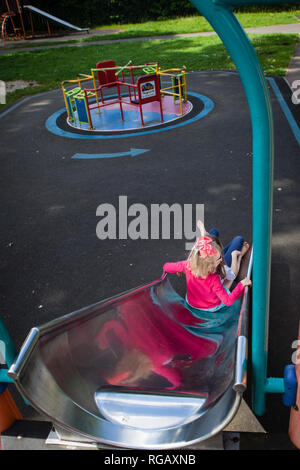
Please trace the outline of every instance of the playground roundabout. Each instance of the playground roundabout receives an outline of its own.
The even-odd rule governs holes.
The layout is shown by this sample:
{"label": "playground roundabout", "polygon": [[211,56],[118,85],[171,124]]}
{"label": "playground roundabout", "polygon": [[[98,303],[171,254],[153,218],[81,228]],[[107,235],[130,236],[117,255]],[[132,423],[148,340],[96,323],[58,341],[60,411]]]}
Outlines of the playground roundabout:
{"label": "playground roundabout", "polygon": [[[193,92],[189,92],[184,114],[182,116],[172,112],[167,112],[167,107],[172,108],[172,102],[170,105],[170,98],[163,99],[163,109],[166,109],[163,122],[160,121],[157,110],[150,106],[144,111],[145,126],[141,126],[139,119],[138,111],[129,109],[124,111],[125,119],[126,120],[122,121],[118,110],[113,103],[110,108],[99,114],[94,110],[96,125],[94,129],[89,129],[87,123],[77,127],[69,120],[67,112],[65,108],[58,110],[49,117],[46,122],[46,128],[52,133],[64,137],[84,139],[104,139],[130,137],[156,133],[173,129],[184,126],[197,121],[208,115],[214,109],[214,103],[212,99],[204,95]],[[114,97],[108,96],[108,100]]]}
{"label": "playground roundabout", "polygon": [[77,79],[63,81],[62,86],[62,92],[66,106],[49,117],[46,123],[47,130],[55,134],[65,137],[85,139],[95,138],[106,139],[149,134],[175,128],[199,120],[211,112],[214,107],[213,101],[208,97],[198,93],[187,91],[187,74],[185,68],[161,70],[158,63],[154,63],[135,66],[130,61],[124,67],[116,66],[115,62],[111,60],[96,63],[96,68],[92,68],[90,75],[79,74]]}

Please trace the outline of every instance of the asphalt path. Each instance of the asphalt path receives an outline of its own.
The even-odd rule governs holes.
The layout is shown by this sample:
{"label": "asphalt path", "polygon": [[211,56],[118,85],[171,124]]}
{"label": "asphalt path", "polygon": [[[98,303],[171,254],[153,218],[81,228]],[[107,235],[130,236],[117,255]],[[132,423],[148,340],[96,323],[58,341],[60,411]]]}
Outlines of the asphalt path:
{"label": "asphalt path", "polygon": [[[188,74],[188,91],[211,99],[214,108],[200,119],[188,120],[181,126],[165,127],[154,133],[132,133],[124,136],[88,139],[79,134],[76,138],[61,133],[57,119],[50,131],[45,124],[64,107],[61,91],[57,90],[33,96],[18,102],[0,114],[1,158],[0,188],[2,208],[0,215],[0,287],[1,315],[17,347],[21,346],[30,328],[160,277],[164,262],[187,258],[184,240],[124,239],[100,240],[95,231],[100,218],[96,214],[98,205],[106,203],[113,205],[118,213],[119,196],[127,196],[128,206],[138,203],[143,204],[150,212],[151,204],[191,204],[204,204],[206,227],[219,227],[223,243],[240,233],[251,243],[252,223],[252,142],[249,110],[239,76],[228,72],[200,72]],[[274,117],[275,146],[273,233],[268,376],[283,377],[283,367],[291,362],[293,341],[297,339],[299,315],[299,264],[300,198],[299,183],[300,160],[298,135],[299,109],[291,102],[291,91],[283,78],[269,81]],[[281,403],[281,395],[269,395],[267,399],[267,412],[259,419],[268,432],[287,432],[289,411]],[[122,154],[116,158],[73,159],[78,154]],[[184,295],[184,281],[174,277],[174,286]],[[147,150],[134,156],[125,155],[131,148]],[[200,99],[198,118],[205,105]],[[250,404],[250,389],[245,397]]]}

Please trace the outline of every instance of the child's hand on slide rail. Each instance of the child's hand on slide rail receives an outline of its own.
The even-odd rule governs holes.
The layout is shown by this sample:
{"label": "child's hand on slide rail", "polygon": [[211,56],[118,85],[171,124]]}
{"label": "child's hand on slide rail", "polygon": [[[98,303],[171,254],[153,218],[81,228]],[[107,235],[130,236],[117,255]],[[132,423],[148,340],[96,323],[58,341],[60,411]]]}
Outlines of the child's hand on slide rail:
{"label": "child's hand on slide rail", "polygon": [[250,279],[246,278],[245,277],[242,281],[241,279],[241,282],[245,288],[246,286],[251,287],[252,285],[252,281]]}

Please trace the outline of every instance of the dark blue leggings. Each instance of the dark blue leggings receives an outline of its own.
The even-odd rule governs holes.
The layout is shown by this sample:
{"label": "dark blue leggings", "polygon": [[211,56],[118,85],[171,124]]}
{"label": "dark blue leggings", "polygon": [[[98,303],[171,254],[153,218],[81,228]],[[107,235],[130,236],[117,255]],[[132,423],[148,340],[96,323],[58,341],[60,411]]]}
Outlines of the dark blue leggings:
{"label": "dark blue leggings", "polygon": [[[223,255],[227,266],[230,267],[232,263],[232,259],[231,255],[232,251],[236,250],[241,251],[244,243],[244,239],[240,236],[236,236],[231,242],[224,247],[223,251]],[[211,234],[219,238],[219,232],[217,229],[213,228],[208,232]]]}

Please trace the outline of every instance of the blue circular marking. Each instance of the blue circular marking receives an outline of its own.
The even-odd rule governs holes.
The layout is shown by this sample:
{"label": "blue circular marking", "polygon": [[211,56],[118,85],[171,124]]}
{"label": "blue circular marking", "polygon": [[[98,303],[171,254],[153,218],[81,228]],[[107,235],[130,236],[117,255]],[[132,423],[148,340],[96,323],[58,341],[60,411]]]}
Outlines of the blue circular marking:
{"label": "blue circular marking", "polygon": [[166,131],[181,127],[185,125],[190,124],[199,120],[203,118],[213,110],[214,106],[214,102],[209,98],[203,95],[194,92],[190,92],[187,94],[193,96],[203,101],[204,107],[201,112],[192,118],[180,123],[161,128],[155,129],[150,129],[146,131],[134,133],[126,134],[112,135],[100,135],[82,134],[78,134],[63,130],[57,126],[56,122],[59,116],[65,112],[66,112],[66,108],[61,109],[50,116],[47,120],[45,125],[48,131],[54,134],[59,136],[64,137],[75,139],[90,139],[94,140],[103,139],[114,139],[132,137],[136,137],[149,134],[154,134],[160,132]]}

